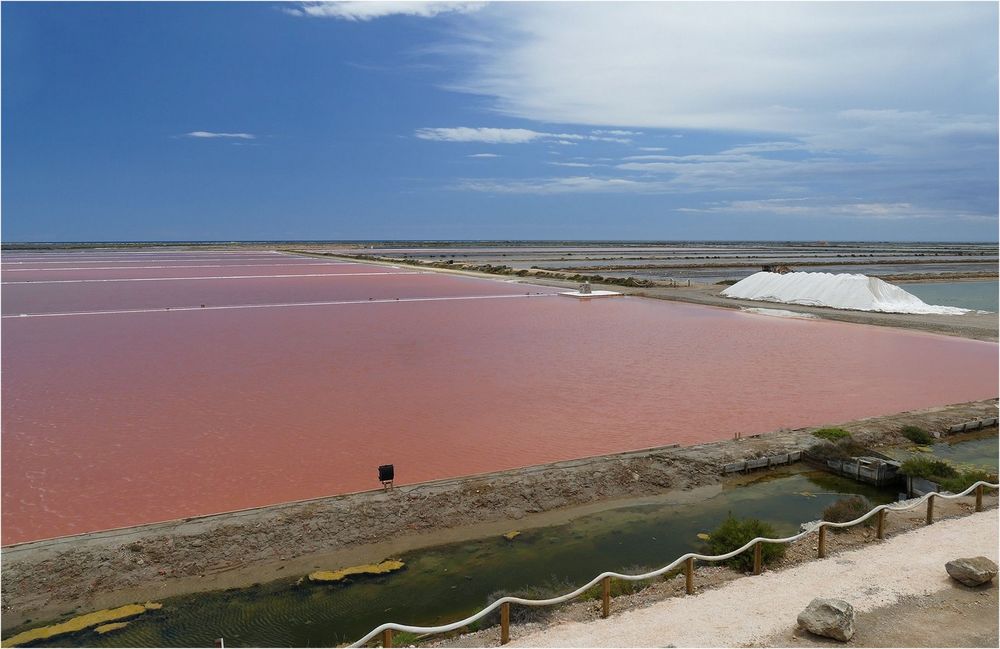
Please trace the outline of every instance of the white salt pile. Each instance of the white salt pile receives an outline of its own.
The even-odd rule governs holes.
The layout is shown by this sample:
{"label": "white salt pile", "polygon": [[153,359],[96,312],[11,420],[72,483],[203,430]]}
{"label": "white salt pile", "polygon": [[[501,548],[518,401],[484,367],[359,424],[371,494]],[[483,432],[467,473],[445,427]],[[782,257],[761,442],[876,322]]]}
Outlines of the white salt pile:
{"label": "white salt pile", "polygon": [[722,295],[734,298],[845,309],[896,313],[962,315],[970,310],[954,307],[928,305],[915,296],[896,286],[879,279],[861,274],[841,274],[798,272],[782,274],[766,272],[758,272],[723,290]]}

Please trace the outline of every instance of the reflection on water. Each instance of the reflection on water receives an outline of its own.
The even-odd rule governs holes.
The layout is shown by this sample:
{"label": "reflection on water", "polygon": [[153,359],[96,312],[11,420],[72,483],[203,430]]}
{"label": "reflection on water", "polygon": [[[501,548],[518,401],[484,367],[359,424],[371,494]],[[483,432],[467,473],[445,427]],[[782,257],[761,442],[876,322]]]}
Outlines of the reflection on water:
{"label": "reflection on water", "polygon": [[794,533],[801,522],[818,518],[823,508],[845,493],[862,493],[877,503],[891,502],[895,490],[880,490],[827,474],[793,468],[768,473],[745,485],[731,483],[719,490],[680,504],[648,504],[618,508],[580,518],[562,525],[525,531],[512,543],[496,537],[420,550],[403,555],[408,567],[399,573],[346,586],[295,585],[294,577],[246,589],[165,599],[163,609],[131,623],[126,629],[103,637],[86,632],[57,643],[93,646],[210,646],[213,638],[224,637],[228,646],[328,646],[353,640],[386,621],[426,625],[451,622],[484,607],[491,593],[561,579],[579,585],[604,570],[620,570],[639,566],[658,567],[700,546],[696,534],[713,530],[728,514],[757,517],[772,523],[780,534]]}

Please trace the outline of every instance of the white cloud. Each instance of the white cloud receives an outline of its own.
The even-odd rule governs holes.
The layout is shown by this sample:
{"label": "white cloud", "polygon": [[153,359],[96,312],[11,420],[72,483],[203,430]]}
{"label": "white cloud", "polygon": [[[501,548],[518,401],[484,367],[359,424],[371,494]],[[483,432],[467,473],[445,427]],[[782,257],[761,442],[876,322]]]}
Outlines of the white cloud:
{"label": "white cloud", "polygon": [[729,149],[723,152],[727,154],[740,154],[751,153],[774,152],[794,150],[803,150],[808,148],[803,142],[783,141],[773,141],[771,142],[763,142],[741,145]]}
{"label": "white cloud", "polygon": [[419,128],[414,135],[420,139],[451,142],[477,142],[495,144],[519,144],[531,142],[537,140],[552,140],[560,144],[571,144],[575,141],[598,141],[620,143],[627,143],[631,141],[620,137],[612,137],[600,135],[586,135],[563,133],[551,133],[519,128],[463,127],[445,127],[441,128]]}
{"label": "white cloud", "polygon": [[546,122],[631,128],[679,128],[813,134],[838,121],[839,112],[860,108],[922,110],[944,115],[979,114],[995,116],[997,87],[997,6],[993,3],[836,3],[662,2],[594,3],[517,3],[493,5],[491,11],[472,16],[469,43],[489,43],[462,53],[473,58],[473,70],[453,85],[454,89],[492,97],[497,111],[513,116]]}
{"label": "white cloud", "polygon": [[298,16],[332,18],[354,21],[367,21],[388,16],[401,15],[429,18],[446,13],[469,13],[477,10],[484,6],[485,2],[459,2],[411,0],[401,1],[367,1],[308,2],[297,3],[293,6],[284,8],[285,13]]}
{"label": "white cloud", "polygon": [[877,220],[938,219],[943,220],[959,219],[969,221],[983,221],[996,220],[996,215],[970,212],[962,212],[918,205],[907,202],[855,202],[813,198],[800,198],[794,199],[780,198],[778,199],[738,200],[719,203],[701,208],[677,208],[681,212],[706,213],[716,213],[734,215],[765,215],[809,217],[813,218],[848,217]]}
{"label": "white cloud", "polygon": [[551,178],[524,180],[464,180],[453,188],[460,190],[502,194],[537,194],[541,195],[554,194],[595,193],[649,193],[657,191],[658,183],[618,178],[600,178],[585,176],[562,178]]}
{"label": "white cloud", "polygon": [[569,167],[580,168],[584,168],[593,167],[593,164],[578,162],[548,162],[547,164],[556,166]]}
{"label": "white cloud", "polygon": [[659,154],[647,154],[643,155],[625,156],[622,160],[632,161],[639,160],[643,161],[650,160],[674,160],[679,159],[679,156]]}
{"label": "white cloud", "polygon": [[473,127],[452,127],[448,128],[421,128],[414,133],[419,139],[453,142],[481,142],[495,144],[513,144],[526,143],[546,136],[546,134],[527,129],[517,129]]}
{"label": "white cloud", "polygon": [[245,133],[209,132],[207,131],[193,131],[183,134],[184,137],[209,139],[214,138],[227,138],[249,140],[256,139],[255,134]]}
{"label": "white cloud", "polygon": [[638,147],[638,150],[648,152],[662,152],[668,150],[666,147]]}
{"label": "white cloud", "polygon": [[592,133],[596,135],[630,136],[640,135],[643,133],[640,131],[634,131],[618,129],[613,129],[609,130],[593,130]]}
{"label": "white cloud", "polygon": [[498,154],[492,153],[478,153],[474,154],[470,154],[466,157],[475,158],[495,158],[502,157]]}

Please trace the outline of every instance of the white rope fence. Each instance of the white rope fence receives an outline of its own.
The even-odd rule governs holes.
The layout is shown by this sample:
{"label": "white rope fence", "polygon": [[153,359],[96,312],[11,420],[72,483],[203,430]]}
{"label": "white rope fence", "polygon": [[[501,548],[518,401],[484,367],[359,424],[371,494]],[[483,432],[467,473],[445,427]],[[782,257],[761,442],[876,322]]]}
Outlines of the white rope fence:
{"label": "white rope fence", "polygon": [[[956,494],[929,493],[905,504],[879,505],[855,520],[841,523],[822,522],[803,532],[789,537],[775,539],[762,537],[755,538],[736,550],[720,555],[704,555],[696,553],[687,553],[660,569],[637,575],[630,575],[614,572],[603,572],[582,586],[562,596],[546,599],[534,600],[517,597],[502,597],[473,615],[450,624],[430,627],[388,623],[379,626],[354,643],[349,647],[361,647],[379,635],[383,635],[383,643],[386,638],[385,632],[397,631],[418,634],[429,634],[444,633],[460,629],[482,619],[505,604],[516,604],[536,607],[560,604],[576,598],[610,578],[632,581],[640,581],[658,577],[690,561],[697,560],[711,562],[723,561],[736,556],[760,543],[788,544],[801,539],[825,527],[844,528],[859,524],[883,511],[903,511],[915,508],[932,498],[957,499],[981,488],[999,489],[1000,485],[978,480],[963,492]],[[982,492],[977,490],[977,504]]]}

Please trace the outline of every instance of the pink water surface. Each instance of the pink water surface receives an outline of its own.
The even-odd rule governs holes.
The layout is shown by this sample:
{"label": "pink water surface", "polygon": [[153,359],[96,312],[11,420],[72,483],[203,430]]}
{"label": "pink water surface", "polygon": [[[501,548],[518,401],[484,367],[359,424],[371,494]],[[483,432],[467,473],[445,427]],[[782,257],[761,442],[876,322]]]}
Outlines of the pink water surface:
{"label": "pink water surface", "polygon": [[[302,298],[333,297],[382,291],[385,295],[511,296],[498,299],[382,303],[3,319],[3,544],[377,487],[376,466],[391,461],[401,484],[672,443],[691,444],[784,427],[826,423],[996,396],[997,344],[855,325],[784,319],[636,298],[582,301],[554,295],[518,298],[533,287],[436,275],[331,280],[329,286],[300,280],[235,280],[211,289],[218,300],[236,303],[246,299]],[[156,282],[152,293],[78,291],[13,293],[19,309],[69,309],[156,304],[186,293],[167,293]],[[3,286],[5,313],[11,286]],[[256,286],[256,298],[242,292]]]}

